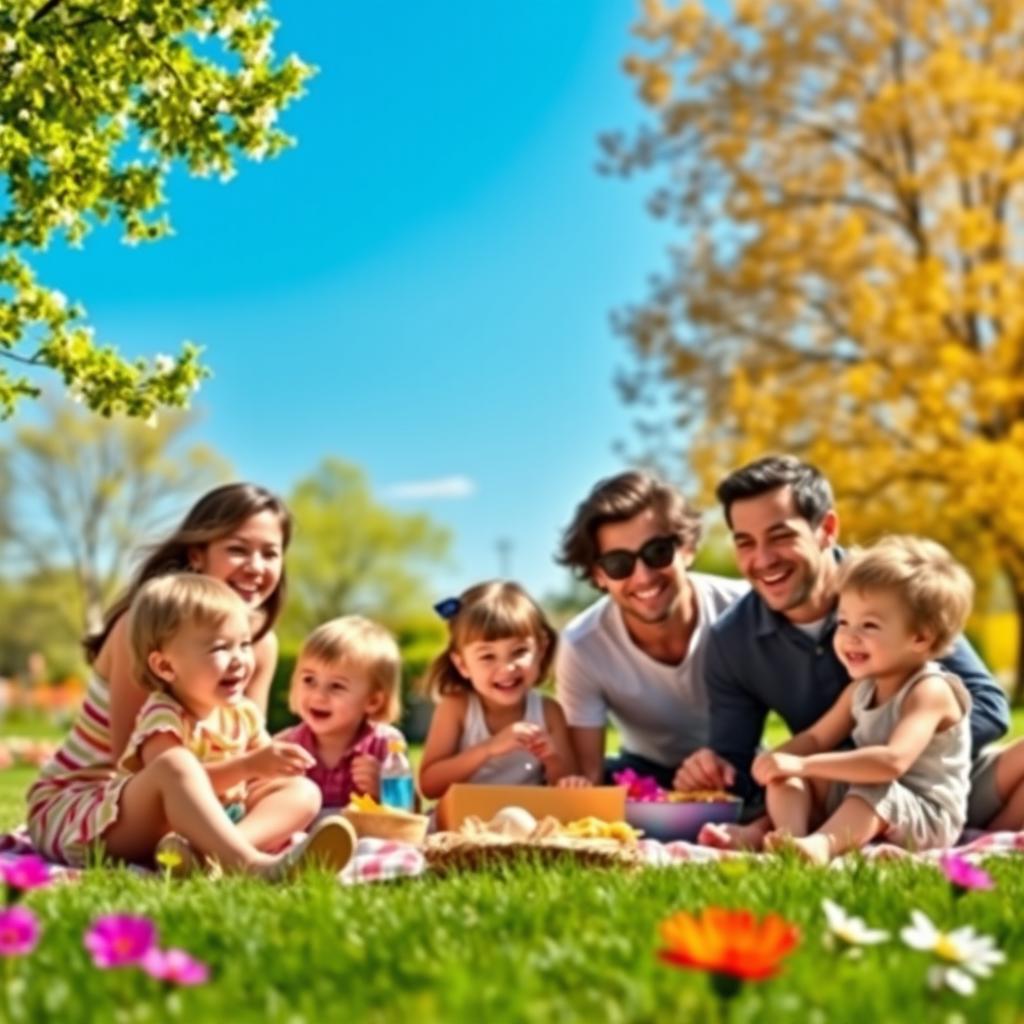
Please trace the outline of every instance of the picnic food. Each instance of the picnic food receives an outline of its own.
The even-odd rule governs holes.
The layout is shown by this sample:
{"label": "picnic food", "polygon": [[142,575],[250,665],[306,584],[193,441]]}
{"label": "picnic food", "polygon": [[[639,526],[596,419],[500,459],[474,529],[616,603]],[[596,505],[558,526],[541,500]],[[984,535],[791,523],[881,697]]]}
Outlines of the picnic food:
{"label": "picnic food", "polygon": [[664,802],[675,803],[686,803],[690,802],[703,803],[732,802],[739,802],[739,798],[723,790],[694,790],[685,792],[677,791],[665,792]]}
{"label": "picnic food", "polygon": [[352,824],[360,838],[373,838],[394,840],[419,845],[425,837],[429,819],[425,816],[382,805],[369,795],[353,794],[348,805],[342,812],[344,817]]}
{"label": "picnic food", "polygon": [[611,839],[628,844],[635,843],[641,834],[640,830],[635,829],[623,821],[606,822],[595,817],[587,817],[565,824],[561,830],[563,835],[570,837],[583,838]]}
{"label": "picnic food", "polygon": [[657,803],[663,802],[674,803],[740,803],[739,798],[723,790],[708,790],[674,791],[661,788],[653,777],[640,775],[631,769],[626,769],[613,775],[615,783],[625,787],[627,791],[627,799],[632,802]]}
{"label": "picnic food", "polygon": [[[430,836],[425,843],[425,856],[434,871],[469,870],[523,856],[537,857],[545,862],[566,860],[593,865],[637,865],[642,859],[637,839],[639,833],[624,822],[607,822],[592,816],[565,823],[550,815],[538,821],[521,807],[503,807],[489,822],[475,816],[466,817],[458,831],[443,831]],[[532,821],[532,829],[524,831]]]}
{"label": "picnic food", "polygon": [[533,833],[537,826],[537,820],[531,813],[520,807],[511,806],[500,809],[491,820],[487,826],[490,831],[515,838],[526,839]]}
{"label": "picnic food", "polygon": [[392,809],[380,804],[375,798],[368,794],[353,794],[350,799],[347,809],[365,813],[392,813]]}

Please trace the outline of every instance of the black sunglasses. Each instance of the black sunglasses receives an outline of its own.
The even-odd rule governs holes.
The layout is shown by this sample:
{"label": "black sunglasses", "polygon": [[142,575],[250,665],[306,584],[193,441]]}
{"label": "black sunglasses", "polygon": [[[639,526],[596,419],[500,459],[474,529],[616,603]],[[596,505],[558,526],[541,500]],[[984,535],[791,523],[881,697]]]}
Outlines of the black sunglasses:
{"label": "black sunglasses", "polygon": [[673,536],[662,536],[652,538],[643,544],[637,552],[624,549],[617,549],[606,552],[596,558],[596,563],[608,577],[614,580],[625,580],[633,574],[638,557],[648,568],[655,569],[667,568],[673,560],[676,548],[679,544],[678,538]]}

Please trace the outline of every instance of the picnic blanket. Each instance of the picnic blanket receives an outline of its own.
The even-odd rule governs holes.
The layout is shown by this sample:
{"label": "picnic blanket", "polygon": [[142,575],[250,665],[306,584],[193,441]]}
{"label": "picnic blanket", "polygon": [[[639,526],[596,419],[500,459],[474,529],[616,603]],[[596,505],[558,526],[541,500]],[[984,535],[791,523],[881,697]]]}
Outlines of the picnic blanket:
{"label": "picnic blanket", "polygon": [[[417,876],[426,871],[426,862],[423,853],[416,847],[410,844],[370,838],[363,838],[358,841],[354,857],[339,874],[339,880],[342,884],[351,885]],[[25,828],[22,826],[8,833],[0,833],[0,855],[13,856],[23,856],[37,853]],[[51,862],[51,867],[56,877],[73,878],[81,874],[82,870]],[[132,867],[141,873],[156,875],[156,871],[138,866]]]}
{"label": "picnic blanket", "polygon": [[[427,852],[408,843],[367,838],[359,839],[354,859],[338,874],[341,884],[352,885],[419,876],[429,871],[469,870],[495,861],[495,856],[475,856],[465,845],[455,860],[431,855],[430,843],[445,834],[440,833],[428,841]],[[662,843],[655,840],[640,840],[624,858],[594,856],[595,849],[580,847],[581,856],[577,859],[570,844],[541,854],[545,860],[555,860],[565,857],[593,864],[619,863],[626,866],[658,868],[691,863],[706,863],[743,858],[756,862],[771,855],[721,850],[681,841]],[[869,860],[911,859],[936,864],[945,853],[953,852],[973,861],[988,856],[1024,853],[1024,832],[975,832],[966,833],[951,851],[938,849],[914,852],[889,844],[872,844],[859,853],[848,854],[832,862],[832,867],[840,869],[850,865],[861,855]],[[0,836],[0,855],[16,856],[36,853],[25,829],[22,827]],[[75,878],[81,870],[56,864],[52,866],[57,877]],[[512,856],[533,851],[521,844],[510,844],[507,853]],[[139,867],[141,873],[156,874]]]}

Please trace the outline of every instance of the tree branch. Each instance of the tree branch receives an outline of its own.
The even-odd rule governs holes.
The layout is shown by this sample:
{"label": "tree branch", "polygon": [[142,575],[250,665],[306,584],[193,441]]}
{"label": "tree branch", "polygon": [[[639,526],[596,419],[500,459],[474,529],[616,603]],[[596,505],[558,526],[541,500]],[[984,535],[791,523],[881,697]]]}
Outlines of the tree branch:
{"label": "tree branch", "polygon": [[29,24],[34,24],[42,19],[61,4],[64,0],[47,0],[32,16],[29,20]]}

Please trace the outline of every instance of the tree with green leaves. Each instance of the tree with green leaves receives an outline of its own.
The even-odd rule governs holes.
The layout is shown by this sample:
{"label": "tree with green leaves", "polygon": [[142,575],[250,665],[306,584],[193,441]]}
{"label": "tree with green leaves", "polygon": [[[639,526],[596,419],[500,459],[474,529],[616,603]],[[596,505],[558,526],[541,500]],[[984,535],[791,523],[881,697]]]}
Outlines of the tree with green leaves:
{"label": "tree with green leaves", "polygon": [[0,660],[0,678],[24,676],[34,655],[43,654],[49,679],[56,679],[81,672],[85,666],[81,645],[81,622],[74,612],[79,592],[73,573],[66,569],[34,571],[15,579],[0,577]]}
{"label": "tree with green leaves", "polygon": [[376,618],[403,637],[411,623],[432,619],[431,601],[423,575],[425,569],[444,563],[451,543],[450,533],[423,514],[404,514],[383,506],[374,497],[362,470],[337,458],[326,459],[312,475],[299,482],[288,500],[297,528],[288,556],[289,594],[281,630],[288,642],[295,642],[323,621],[342,614],[359,613]]}
{"label": "tree with green leaves", "polygon": [[194,175],[231,178],[240,157],[258,160],[275,155],[293,141],[276,126],[279,113],[300,93],[312,70],[294,56],[277,61],[272,50],[276,25],[264,0],[6,0],[0,7],[0,180],[7,194],[0,203],[0,419],[12,416],[22,398],[39,396],[36,371],[54,371],[71,394],[102,415],[120,412],[146,419],[158,406],[183,406],[206,373],[195,345],[186,343],[177,356],[129,361],[110,346],[97,343],[80,307],[35,278],[30,255],[58,239],[78,247],[97,222],[120,221],[127,244],[158,240],[171,230],[162,186],[175,164]]}
{"label": "tree with green leaves", "polygon": [[168,525],[194,497],[228,477],[231,467],[207,446],[187,443],[187,433],[197,417],[192,413],[167,409],[155,424],[122,417],[104,420],[71,403],[46,403],[47,419],[40,425],[20,425],[12,445],[0,449],[0,481],[6,480],[6,494],[0,493],[0,509],[4,509],[9,531],[5,561],[8,576],[13,568],[26,578],[49,578],[69,571],[75,583],[75,599],[68,609],[69,628],[76,637],[101,625],[103,610],[126,579],[129,560],[142,544]]}

